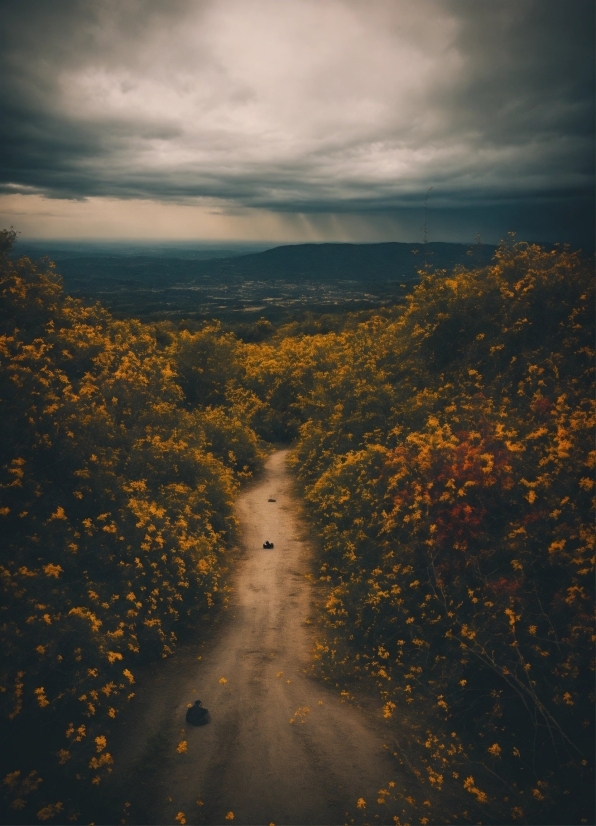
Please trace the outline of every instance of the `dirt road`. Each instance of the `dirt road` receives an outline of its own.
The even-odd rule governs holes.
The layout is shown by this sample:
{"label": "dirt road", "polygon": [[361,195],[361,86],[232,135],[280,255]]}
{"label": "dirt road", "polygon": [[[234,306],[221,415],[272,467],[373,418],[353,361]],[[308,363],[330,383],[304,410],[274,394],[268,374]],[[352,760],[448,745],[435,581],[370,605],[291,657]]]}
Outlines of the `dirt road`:
{"label": "dirt road", "polygon": [[[312,586],[308,579],[308,543],[299,537],[300,525],[285,462],[287,451],[276,451],[269,459],[262,477],[238,499],[244,555],[235,576],[230,607],[213,643],[187,657],[183,667],[178,663],[156,665],[155,679],[146,687],[129,740],[128,763],[141,760],[145,750],[158,741],[160,757],[149,784],[145,785],[146,815],[153,823],[173,823],[181,811],[188,823],[231,823],[225,816],[232,811],[235,824],[344,824],[348,812],[354,813],[359,797],[373,803],[390,780],[399,782],[399,768],[387,745],[382,718],[342,701],[341,695],[304,675],[313,645],[308,622]],[[210,711],[211,723],[198,729],[184,723],[187,704],[199,697]],[[261,548],[265,539],[275,543],[272,551]],[[187,751],[177,752],[177,745],[185,740]]]}

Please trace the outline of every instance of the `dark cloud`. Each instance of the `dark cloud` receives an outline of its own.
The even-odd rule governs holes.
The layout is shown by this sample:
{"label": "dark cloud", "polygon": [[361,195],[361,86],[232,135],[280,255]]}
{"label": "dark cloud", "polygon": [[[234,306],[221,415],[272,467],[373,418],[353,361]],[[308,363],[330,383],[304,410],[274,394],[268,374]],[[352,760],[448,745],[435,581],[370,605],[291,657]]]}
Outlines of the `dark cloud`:
{"label": "dark cloud", "polygon": [[488,224],[499,216],[516,215],[545,237],[558,231],[590,234],[593,207],[594,9],[589,0],[501,0],[496,4],[465,0],[285,0],[216,0],[201,2],[150,0],[4,0],[0,5],[0,189],[5,192],[37,192],[51,198],[118,197],[183,202],[202,197],[229,208],[256,207],[291,213],[396,213],[419,207],[428,187],[433,186],[433,210],[446,217],[484,211]]}

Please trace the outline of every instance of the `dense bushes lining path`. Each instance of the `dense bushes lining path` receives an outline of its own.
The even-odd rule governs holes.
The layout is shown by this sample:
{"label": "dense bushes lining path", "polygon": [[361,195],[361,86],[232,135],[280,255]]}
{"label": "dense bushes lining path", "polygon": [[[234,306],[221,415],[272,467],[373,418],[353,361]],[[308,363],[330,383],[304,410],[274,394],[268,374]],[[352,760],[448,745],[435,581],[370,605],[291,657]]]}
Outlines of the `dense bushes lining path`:
{"label": "dense bushes lining path", "polygon": [[198,628],[217,603],[235,525],[232,506],[239,485],[261,465],[263,440],[296,439],[293,460],[322,547],[318,575],[329,591],[315,658],[320,675],[339,683],[363,677],[377,684],[390,726],[402,713],[421,714],[422,773],[434,791],[456,789],[482,810],[485,822],[590,822],[593,817],[593,597],[594,541],[593,272],[577,253],[513,243],[500,247],[490,267],[425,275],[404,306],[352,319],[335,332],[306,335],[293,323],[264,341],[246,345],[214,323],[194,331],[113,319],[99,306],[89,308],[65,296],[51,265],[7,258],[14,234],[3,232],[0,281],[0,396],[5,437],[0,447],[3,599],[0,632],[6,653],[0,683],[1,720],[3,784],[10,821],[78,819],[77,794],[58,791],[99,784],[112,767],[109,730],[134,696],[134,663],[170,655],[183,628]]}

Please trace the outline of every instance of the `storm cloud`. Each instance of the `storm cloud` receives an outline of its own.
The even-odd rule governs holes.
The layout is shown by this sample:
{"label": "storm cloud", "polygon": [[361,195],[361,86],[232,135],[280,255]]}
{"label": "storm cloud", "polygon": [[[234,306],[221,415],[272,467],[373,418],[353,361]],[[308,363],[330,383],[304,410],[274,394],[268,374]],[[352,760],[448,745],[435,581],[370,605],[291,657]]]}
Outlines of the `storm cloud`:
{"label": "storm cloud", "polygon": [[568,223],[570,232],[585,232],[591,222],[594,174],[593,4],[584,0],[501,0],[496,4],[465,0],[283,0],[213,0],[202,2],[171,0],[51,0],[5,0],[0,5],[0,192],[42,195],[54,199],[146,199],[179,204],[203,203],[231,215],[249,208],[290,214],[404,214],[419,207],[432,186],[432,208],[446,219],[481,212],[486,216],[533,215],[538,235]]}

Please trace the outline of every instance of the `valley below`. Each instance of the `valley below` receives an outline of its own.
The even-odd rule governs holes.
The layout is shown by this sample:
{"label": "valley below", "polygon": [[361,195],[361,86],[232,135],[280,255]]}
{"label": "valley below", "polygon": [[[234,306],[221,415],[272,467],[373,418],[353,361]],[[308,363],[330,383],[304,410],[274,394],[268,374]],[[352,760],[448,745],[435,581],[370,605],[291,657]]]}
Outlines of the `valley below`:
{"label": "valley below", "polygon": [[[208,251],[160,248],[149,254],[143,248],[101,249],[79,245],[50,250],[68,293],[87,302],[99,301],[117,317],[137,317],[145,321],[192,319],[196,321],[215,319],[234,324],[264,317],[270,321],[283,323],[306,312],[331,313],[372,309],[400,303],[419,280],[418,271],[423,268],[450,269],[458,265],[470,266],[489,263],[495,250],[494,245],[470,245],[449,243],[410,244],[393,242],[378,244],[308,244],[281,246],[255,252]],[[19,246],[18,252],[34,258],[48,250],[30,242]]]}

